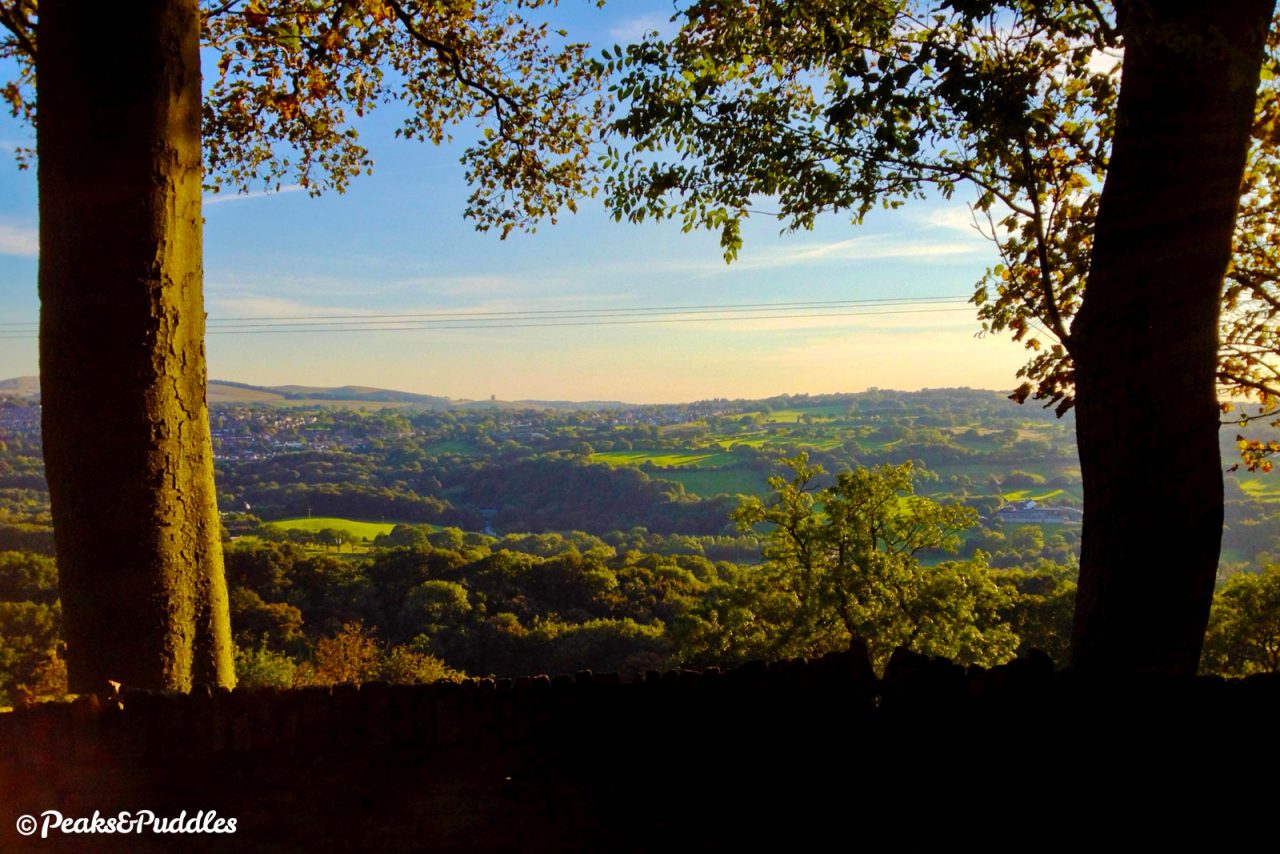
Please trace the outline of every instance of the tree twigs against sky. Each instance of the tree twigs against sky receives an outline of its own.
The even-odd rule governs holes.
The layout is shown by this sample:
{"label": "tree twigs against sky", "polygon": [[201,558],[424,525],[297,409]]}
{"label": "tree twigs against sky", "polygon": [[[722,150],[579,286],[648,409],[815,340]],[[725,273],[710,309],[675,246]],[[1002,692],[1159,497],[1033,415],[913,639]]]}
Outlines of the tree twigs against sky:
{"label": "tree twigs against sky", "polygon": [[[988,211],[977,211],[1000,250],[1002,261],[979,282],[974,300],[987,330],[1009,330],[1035,352],[1020,374],[1025,380],[1014,397],[1044,399],[1063,408],[1075,400],[1070,331],[1088,272],[1101,188],[1096,178],[1105,174],[1110,148],[1100,148],[1094,175],[1080,172],[1070,136],[1048,152],[1050,161],[1028,171],[1030,186],[1043,201],[1030,211],[1005,208],[1003,219]],[[1224,283],[1220,329],[1218,383],[1224,413],[1238,419],[1242,428],[1256,419],[1275,419],[1280,399],[1280,250],[1275,239],[1280,213],[1275,194],[1280,177],[1280,152],[1276,125],[1280,110],[1280,31],[1273,25],[1269,31],[1246,167],[1235,224],[1233,252]],[[1098,87],[1100,68],[1118,83],[1123,57],[1120,43],[1112,39],[1104,53],[1091,57],[1087,66],[1060,77],[1047,77],[1047,90],[1094,91],[1086,111],[1098,117],[1108,142],[1117,108],[1118,86]],[[1275,444],[1240,437],[1242,460],[1251,470],[1272,468],[1267,457],[1280,450]],[[1057,315],[1046,313],[1044,294],[1053,294]],[[1077,124],[1062,125],[1075,132]],[[1050,213],[1040,215],[1045,203]]]}
{"label": "tree twigs against sky", "polygon": [[[454,127],[474,121],[481,129],[462,157],[473,190],[466,212],[481,229],[532,228],[536,220],[576,208],[576,199],[589,193],[595,165],[587,150],[602,109],[597,68],[585,60],[587,45],[550,26],[544,13],[556,0],[425,2],[418,0],[203,0],[201,45],[216,52],[216,60],[206,71],[204,106],[204,162],[209,189],[277,188],[291,182],[314,192],[345,189],[352,178],[373,168],[373,159],[359,140],[358,120],[378,106],[399,105],[399,137],[438,144],[451,137]],[[19,76],[1,91],[13,114],[33,118],[37,6],[27,0],[0,1],[0,56],[19,59]]]}
{"label": "tree twigs against sky", "polygon": [[482,229],[495,228],[504,234],[574,205],[586,191],[592,171],[587,150],[599,109],[597,76],[583,57],[588,46],[527,17],[555,0],[536,0],[421,3],[410,0],[254,0],[207,10],[204,41],[220,51],[217,76],[205,98],[206,161],[215,182],[239,187],[292,180],[316,192],[330,187],[342,190],[351,178],[373,165],[351,122],[379,104],[399,102],[405,108],[398,136],[438,144],[450,136],[452,126],[475,119],[484,129],[462,156],[473,191],[466,212]]}
{"label": "tree twigs against sky", "polygon": [[[1108,129],[1095,120],[1094,100],[1110,97],[1114,79],[1102,72],[1087,90],[1044,79],[1048,72],[1088,67],[1091,57],[1108,46],[1092,10],[1068,2],[996,8],[990,3],[966,4],[962,11],[906,2],[836,3],[795,0],[788,2],[700,2],[683,11],[684,27],[669,43],[652,38],[607,59],[622,76],[614,91],[631,105],[610,127],[635,146],[610,152],[609,199],[618,217],[681,216],[686,225],[719,228],[728,258],[740,246],[739,227],[757,197],[775,197],[778,217],[792,228],[810,227],[822,211],[847,210],[858,220],[879,205],[895,206],[934,187],[949,197],[961,181],[978,187],[981,210],[1003,205],[1032,216],[1036,202],[1026,193],[1028,171],[1066,136],[1077,144],[1072,160],[1085,173],[1100,178]],[[649,155],[656,149],[678,154],[674,162]]]}
{"label": "tree twigs against sky", "polygon": [[[1268,53],[1263,69],[1251,139],[1249,159],[1236,220],[1234,251],[1224,288],[1219,381],[1225,392],[1241,401],[1236,410],[1242,427],[1257,418],[1273,418],[1280,408],[1280,245],[1276,239],[1280,232],[1280,30],[1273,21],[1267,40]],[[1238,438],[1243,461],[1250,469],[1271,470],[1271,457],[1280,453],[1280,443],[1242,437]]]}

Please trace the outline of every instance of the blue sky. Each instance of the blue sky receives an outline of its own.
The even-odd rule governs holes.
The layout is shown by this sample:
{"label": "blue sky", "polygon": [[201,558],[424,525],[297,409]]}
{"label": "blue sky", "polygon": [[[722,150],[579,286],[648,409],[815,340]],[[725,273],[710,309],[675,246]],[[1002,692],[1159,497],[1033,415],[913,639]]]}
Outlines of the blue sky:
{"label": "blue sky", "polygon": [[[346,194],[311,198],[305,193],[212,197],[206,204],[205,262],[206,304],[210,319],[450,312],[594,310],[806,301],[968,296],[984,269],[996,262],[993,247],[975,232],[963,200],[922,202],[871,216],[859,227],[836,215],[823,218],[812,232],[780,235],[778,223],[761,217],[748,222],[740,260],[725,266],[714,234],[682,234],[677,223],[616,224],[595,199],[582,202],[579,214],[504,241],[475,231],[461,215],[468,192],[458,160],[462,146],[437,148],[392,139],[393,117],[377,116],[360,131],[375,160],[374,176],[357,179]],[[213,334],[207,339],[210,377],[262,384],[370,385],[464,398],[610,399],[648,402],[933,386],[1011,387],[1025,350],[1004,338],[982,337],[971,306],[947,305],[942,312],[640,324],[299,334]],[[0,322],[36,320],[36,191],[34,175],[0,160]],[[671,3],[627,0],[598,11],[584,0],[565,0],[555,15],[572,34],[602,46],[636,37],[646,28],[666,25]],[[0,378],[37,373],[36,341],[0,336]],[[0,158],[31,136],[6,115],[0,123]]]}

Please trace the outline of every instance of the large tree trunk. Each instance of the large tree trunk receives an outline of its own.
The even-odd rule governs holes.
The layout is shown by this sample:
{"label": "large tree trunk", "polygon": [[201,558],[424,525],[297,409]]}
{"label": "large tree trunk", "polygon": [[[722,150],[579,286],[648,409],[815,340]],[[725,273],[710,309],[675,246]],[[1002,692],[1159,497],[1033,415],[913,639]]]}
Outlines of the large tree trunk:
{"label": "large tree trunk", "polygon": [[38,131],[40,214],[41,377],[44,449],[55,531],[71,690],[97,690],[107,678],[146,688],[189,689],[193,680],[228,685],[234,682],[205,393],[204,318],[202,299],[199,19],[196,0],[131,0],[123,3],[42,1],[40,5],[38,40]]}
{"label": "large tree trunk", "polygon": [[1266,33],[1275,0],[1120,2],[1125,59],[1113,151],[1098,214],[1090,273],[1073,334],[1077,389],[1077,427],[1086,511],[1071,663],[1083,667],[1192,673],[1197,666],[1215,580],[1223,517],[1223,488],[1215,382],[1220,291],[1228,260]]}

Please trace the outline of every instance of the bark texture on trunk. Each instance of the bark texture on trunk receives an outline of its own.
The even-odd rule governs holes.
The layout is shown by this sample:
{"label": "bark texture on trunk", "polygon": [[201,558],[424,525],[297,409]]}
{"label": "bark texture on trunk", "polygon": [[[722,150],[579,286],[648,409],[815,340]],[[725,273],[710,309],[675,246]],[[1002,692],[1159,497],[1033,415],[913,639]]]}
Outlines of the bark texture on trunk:
{"label": "bark texture on trunk", "polygon": [[1116,133],[1098,215],[1090,274],[1072,335],[1077,385],[1077,428],[1086,510],[1071,662],[1083,667],[1192,673],[1197,667],[1216,574],[1223,518],[1223,488],[1216,383],[1220,292],[1228,260],[1263,51],[1275,0],[1179,1],[1118,3],[1126,47]]}
{"label": "bark texture on trunk", "polygon": [[206,397],[201,252],[201,178],[199,20],[196,0],[136,0],[120,3],[44,1],[39,10],[38,174],[40,193],[40,355],[44,448],[53,515],[71,690],[97,690],[107,678],[137,687],[187,690],[194,681],[233,685],[229,621],[216,507]]}

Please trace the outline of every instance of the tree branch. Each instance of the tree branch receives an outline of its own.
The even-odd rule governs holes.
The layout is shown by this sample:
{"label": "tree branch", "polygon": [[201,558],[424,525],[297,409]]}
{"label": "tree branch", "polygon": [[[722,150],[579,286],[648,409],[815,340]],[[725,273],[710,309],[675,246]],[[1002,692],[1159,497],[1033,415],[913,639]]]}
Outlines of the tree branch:
{"label": "tree branch", "polygon": [[1022,141],[1022,156],[1028,195],[1031,201],[1033,222],[1036,230],[1036,248],[1039,265],[1039,283],[1045,311],[1054,334],[1069,352],[1071,349],[1070,336],[1066,330],[1056,302],[1056,296],[1051,275],[1045,226],[1035,179],[1035,167],[1032,157],[1028,140],[1024,137]]}
{"label": "tree branch", "polygon": [[481,93],[489,99],[495,111],[499,132],[507,141],[518,142],[508,133],[508,122],[505,107],[516,113],[519,109],[519,103],[510,96],[498,92],[484,83],[471,77],[464,68],[457,49],[425,34],[418,28],[411,15],[404,9],[401,0],[386,0],[387,4],[410,35],[422,45],[429,48],[450,65],[455,79],[464,85]]}
{"label": "tree branch", "polygon": [[1115,43],[1118,34],[1116,29],[1107,19],[1105,15],[1094,0],[1080,0],[1081,5],[1087,8],[1098,23],[1100,31],[1104,37],[1105,43],[1109,46]]}
{"label": "tree branch", "polygon": [[0,24],[14,36],[17,46],[33,63],[36,58],[36,46],[31,33],[31,22],[26,16],[23,8],[24,4],[16,0],[11,5],[0,2]]}
{"label": "tree branch", "polygon": [[203,15],[205,20],[211,18],[220,16],[231,10],[243,0],[227,0],[216,8],[212,8]]}
{"label": "tree branch", "polygon": [[1255,421],[1264,420],[1273,420],[1277,418],[1277,412],[1273,410],[1270,412],[1262,412],[1251,415],[1243,413],[1238,417],[1227,420],[1220,420],[1219,424],[1223,426],[1234,425],[1247,425]]}
{"label": "tree branch", "polygon": [[1229,276],[1245,284],[1249,289],[1249,298],[1257,300],[1265,304],[1275,311],[1280,311],[1280,300],[1267,292],[1265,285],[1274,281],[1271,277],[1251,272],[1245,269],[1237,268],[1232,270]]}
{"label": "tree branch", "polygon": [[[1012,196],[980,176],[972,169],[956,162],[948,162],[938,164],[889,156],[870,157],[865,151],[852,147],[827,145],[834,151],[867,160],[871,159],[907,170],[938,173],[938,177],[919,177],[922,182],[937,184],[950,178],[969,182],[983,190],[990,193],[1012,211],[1027,216],[1033,215],[1031,211],[1017,204]],[[809,132],[811,136],[822,142],[815,132]]]}
{"label": "tree branch", "polygon": [[1219,379],[1230,384],[1253,389],[1266,395],[1280,397],[1280,388],[1269,386],[1264,382],[1253,380],[1247,378],[1226,373],[1219,373]]}

